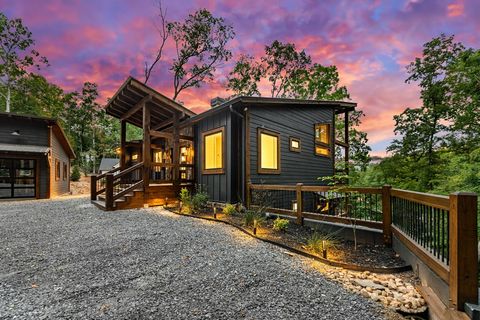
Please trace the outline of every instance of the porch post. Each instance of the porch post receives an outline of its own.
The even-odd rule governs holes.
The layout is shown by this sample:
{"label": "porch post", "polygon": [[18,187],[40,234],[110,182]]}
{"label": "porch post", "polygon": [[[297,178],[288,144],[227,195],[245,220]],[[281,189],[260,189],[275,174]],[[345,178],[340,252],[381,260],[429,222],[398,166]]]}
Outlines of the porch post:
{"label": "porch post", "polygon": [[[348,111],[345,112],[344,124],[345,128],[344,129],[344,136],[345,134],[344,140],[346,146],[345,147],[345,174],[349,175],[349,170],[348,166],[349,162],[349,153],[350,149],[349,144],[349,120]],[[333,155],[335,154],[335,150],[333,150]]]}
{"label": "porch post", "polygon": [[126,147],[125,149],[126,141],[126,122],[125,120],[121,120],[121,131],[120,150],[120,170],[124,170],[125,168],[125,153]]}
{"label": "porch post", "polygon": [[143,108],[143,153],[143,165],[144,163],[143,172],[144,194],[144,199],[148,199],[148,190],[150,178],[151,156],[151,142],[150,129],[151,125],[150,120],[150,106],[144,103]]}
{"label": "porch post", "polygon": [[179,139],[179,116],[177,112],[175,112],[173,118],[174,123],[173,128],[173,165],[174,163],[173,172],[173,184],[175,193],[179,193],[179,163],[180,163],[179,159],[180,155],[179,150],[180,146]]}

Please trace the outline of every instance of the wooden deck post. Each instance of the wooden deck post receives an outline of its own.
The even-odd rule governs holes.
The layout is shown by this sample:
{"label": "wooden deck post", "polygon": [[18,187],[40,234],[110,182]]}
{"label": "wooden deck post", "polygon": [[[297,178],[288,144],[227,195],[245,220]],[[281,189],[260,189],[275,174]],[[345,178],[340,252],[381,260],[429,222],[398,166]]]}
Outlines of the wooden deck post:
{"label": "wooden deck post", "polygon": [[246,209],[250,209],[251,203],[251,181],[248,181],[246,185],[246,201],[245,206],[246,204]]}
{"label": "wooden deck post", "polygon": [[392,246],[392,227],[391,229],[392,222],[391,199],[391,191],[392,187],[388,185],[384,185],[382,188],[382,206],[383,220],[382,218],[383,226],[383,234],[384,244],[388,246]]}
{"label": "wooden deck post", "polygon": [[478,262],[477,239],[477,196],[475,193],[457,192],[449,195],[450,202],[449,223],[449,261],[450,265],[449,280],[449,295],[450,307],[459,310],[464,310],[464,304],[468,302],[477,304],[478,300],[477,277]]}
{"label": "wooden deck post", "polygon": [[97,200],[96,191],[97,193],[96,184],[96,180],[97,182],[96,175],[91,175],[90,183],[91,185],[90,184],[91,191],[90,189],[91,200]]}
{"label": "wooden deck post", "polygon": [[125,120],[121,120],[121,130],[120,149],[120,170],[124,170],[125,168],[125,155],[126,147],[125,149],[126,143],[126,122]]}
{"label": "wooden deck post", "polygon": [[112,210],[113,208],[113,190],[114,174],[112,173],[107,173],[106,176],[105,195],[105,206],[106,210]]}
{"label": "wooden deck post", "polygon": [[179,128],[179,116],[177,112],[175,112],[173,116],[173,156],[173,177],[172,175],[173,181],[173,186],[175,194],[178,195],[180,191],[180,183],[179,179],[180,179],[179,173],[180,153]]}
{"label": "wooden deck post", "polygon": [[302,225],[304,224],[303,211],[302,191],[302,189],[303,183],[297,183],[296,188],[296,194],[297,210],[297,214],[296,212],[297,218],[297,224]]}
{"label": "wooden deck post", "polygon": [[150,129],[151,125],[150,116],[150,106],[145,103],[144,102],[143,109],[143,155],[142,153],[143,159],[143,163],[144,165],[143,170],[144,204],[148,197],[148,191],[150,178],[151,162],[151,142]]}

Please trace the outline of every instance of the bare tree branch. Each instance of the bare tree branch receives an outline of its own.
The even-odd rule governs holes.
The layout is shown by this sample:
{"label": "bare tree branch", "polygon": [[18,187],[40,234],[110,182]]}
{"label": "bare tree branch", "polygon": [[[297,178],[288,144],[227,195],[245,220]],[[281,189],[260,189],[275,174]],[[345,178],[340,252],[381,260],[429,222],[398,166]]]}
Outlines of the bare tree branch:
{"label": "bare tree branch", "polygon": [[166,23],[167,9],[163,10],[161,0],[157,3],[159,11],[158,17],[159,16],[159,25],[155,26],[160,36],[160,45],[156,53],[156,55],[152,63],[149,65],[147,61],[145,63],[144,73],[145,79],[144,83],[147,83],[156,64],[160,61],[162,57],[163,49],[169,36],[166,27]]}

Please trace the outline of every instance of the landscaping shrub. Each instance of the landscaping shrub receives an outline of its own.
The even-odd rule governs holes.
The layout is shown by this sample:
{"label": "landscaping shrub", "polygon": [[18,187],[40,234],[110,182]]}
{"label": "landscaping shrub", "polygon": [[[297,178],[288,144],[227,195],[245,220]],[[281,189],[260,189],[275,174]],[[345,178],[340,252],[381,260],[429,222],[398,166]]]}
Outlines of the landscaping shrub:
{"label": "landscaping shrub", "polygon": [[249,210],[247,210],[244,216],[244,225],[248,227],[248,226],[252,226],[253,227],[256,221],[256,226],[259,226],[263,224],[265,220],[265,217],[261,214],[255,211]]}
{"label": "landscaping shrub", "polygon": [[197,213],[205,209],[207,205],[209,199],[208,194],[201,185],[197,185],[195,194],[191,197],[191,208],[193,212],[193,213]]}
{"label": "landscaping shrub", "polygon": [[79,167],[76,165],[74,165],[72,170],[71,175],[70,177],[71,181],[79,181],[81,177],[81,175]]}
{"label": "landscaping shrub", "polygon": [[289,220],[287,219],[283,219],[278,217],[274,220],[273,225],[273,229],[277,231],[282,231],[282,232],[286,231],[287,228],[289,224]]}
{"label": "landscaping shrub", "polygon": [[319,233],[315,231],[307,240],[307,248],[312,251],[318,254],[321,254],[323,250],[323,246],[324,244],[326,249],[330,248],[334,248],[338,245],[338,241],[333,235],[329,234],[325,234]]}
{"label": "landscaping shrub", "polygon": [[227,203],[223,209],[224,210],[222,210],[224,214],[229,215],[230,215],[236,212],[236,206],[232,204],[228,203]]}

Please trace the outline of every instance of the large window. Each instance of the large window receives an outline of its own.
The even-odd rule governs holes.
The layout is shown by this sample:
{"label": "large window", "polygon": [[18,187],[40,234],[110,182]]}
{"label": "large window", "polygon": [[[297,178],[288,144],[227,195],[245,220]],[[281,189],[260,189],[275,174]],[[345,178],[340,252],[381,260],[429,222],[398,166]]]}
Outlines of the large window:
{"label": "large window", "polygon": [[258,172],[262,174],[276,174],[280,173],[280,138],[279,134],[269,131],[263,129],[259,129],[258,134]]}
{"label": "large window", "polygon": [[203,138],[204,151],[203,160],[203,174],[220,174],[224,173],[224,127],[219,128],[205,132],[202,134]]}
{"label": "large window", "polygon": [[320,123],[319,124],[315,124],[315,154],[317,155],[329,157],[331,156],[331,135],[330,124],[326,124]]}

